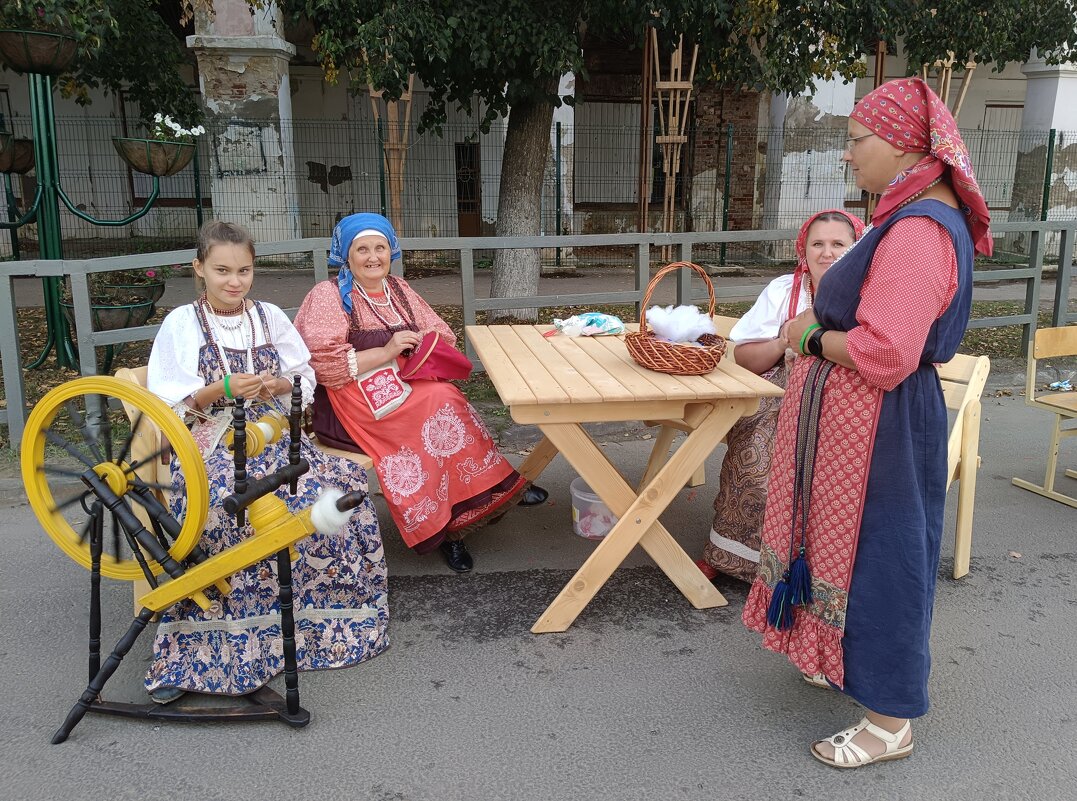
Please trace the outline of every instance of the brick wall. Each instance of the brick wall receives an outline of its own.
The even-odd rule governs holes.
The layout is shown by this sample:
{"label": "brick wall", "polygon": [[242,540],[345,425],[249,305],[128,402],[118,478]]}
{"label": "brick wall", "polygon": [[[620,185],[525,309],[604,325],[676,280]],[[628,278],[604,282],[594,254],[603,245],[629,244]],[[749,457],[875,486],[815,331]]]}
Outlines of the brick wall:
{"label": "brick wall", "polygon": [[752,229],[755,198],[757,152],[757,129],[761,124],[758,115],[760,97],[759,92],[736,90],[698,81],[695,97],[695,140],[689,163],[693,180],[702,179],[717,181],[718,191],[724,191],[727,141],[727,126],[733,123],[734,129],[731,166],[729,208],[729,230]]}

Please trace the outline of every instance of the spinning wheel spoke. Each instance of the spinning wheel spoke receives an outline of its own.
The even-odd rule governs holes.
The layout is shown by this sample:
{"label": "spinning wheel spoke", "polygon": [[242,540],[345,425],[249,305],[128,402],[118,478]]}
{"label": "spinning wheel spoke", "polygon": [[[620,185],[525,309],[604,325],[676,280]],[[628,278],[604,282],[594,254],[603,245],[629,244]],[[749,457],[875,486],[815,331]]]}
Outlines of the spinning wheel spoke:
{"label": "spinning wheel spoke", "polygon": [[79,534],[78,538],[79,544],[84,543],[89,534],[94,522],[93,518],[91,516],[86,522]]}
{"label": "spinning wheel spoke", "polygon": [[132,445],[138,431],[143,418],[143,414],[140,410],[133,418],[131,422],[131,427],[129,435],[124,439],[119,452],[114,460],[117,465],[125,461],[130,453]]}
{"label": "spinning wheel spoke", "polygon": [[76,495],[68,498],[58,503],[49,510],[52,512],[58,512],[68,508],[76,503],[80,503],[89,497],[93,494],[91,490],[85,489]]}
{"label": "spinning wheel spoke", "polygon": [[112,461],[112,454],[113,446],[112,433],[111,412],[107,397],[103,395],[98,396],[101,419],[100,430],[101,435],[100,439],[104,445],[104,453],[107,461]]}
{"label": "spinning wheel spoke", "polygon": [[70,455],[88,467],[93,468],[97,463],[91,459],[85,454],[76,449],[73,443],[70,442],[59,434],[51,430],[46,430],[44,434],[50,444],[56,445],[64,450]]}
{"label": "spinning wheel spoke", "polygon": [[163,456],[172,452],[172,445],[165,445],[158,450],[129,464],[129,471],[133,472],[144,466],[153,464]]}
{"label": "spinning wheel spoke", "polygon": [[78,478],[82,477],[84,471],[78,471],[51,466],[45,466],[41,467],[41,471],[48,475]]}
{"label": "spinning wheel spoke", "polygon": [[[88,424],[88,417],[83,416],[72,401],[68,401],[63,405],[75,427],[82,435],[84,442],[98,462],[108,461],[106,455],[102,452],[96,432]],[[107,414],[103,417],[107,421]]]}

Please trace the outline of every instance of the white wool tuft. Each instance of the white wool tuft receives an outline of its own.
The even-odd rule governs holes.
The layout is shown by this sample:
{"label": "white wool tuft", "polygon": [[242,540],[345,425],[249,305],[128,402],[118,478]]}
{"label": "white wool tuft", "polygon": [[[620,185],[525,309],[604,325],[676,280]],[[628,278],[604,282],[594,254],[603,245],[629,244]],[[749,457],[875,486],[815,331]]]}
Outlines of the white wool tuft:
{"label": "white wool tuft", "polygon": [[646,311],[646,320],[657,337],[673,342],[695,342],[702,335],[715,333],[713,320],[693,305],[674,306],[653,306]]}

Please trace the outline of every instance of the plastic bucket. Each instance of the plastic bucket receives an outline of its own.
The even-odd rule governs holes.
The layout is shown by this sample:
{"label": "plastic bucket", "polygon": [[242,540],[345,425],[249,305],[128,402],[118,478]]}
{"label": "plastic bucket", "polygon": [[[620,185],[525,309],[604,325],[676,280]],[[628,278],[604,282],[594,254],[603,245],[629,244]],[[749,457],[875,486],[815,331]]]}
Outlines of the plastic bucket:
{"label": "plastic bucket", "polygon": [[579,536],[593,540],[600,540],[609,532],[617,521],[617,517],[613,516],[609,509],[584,481],[580,476],[571,481],[570,489],[572,504],[573,530]]}

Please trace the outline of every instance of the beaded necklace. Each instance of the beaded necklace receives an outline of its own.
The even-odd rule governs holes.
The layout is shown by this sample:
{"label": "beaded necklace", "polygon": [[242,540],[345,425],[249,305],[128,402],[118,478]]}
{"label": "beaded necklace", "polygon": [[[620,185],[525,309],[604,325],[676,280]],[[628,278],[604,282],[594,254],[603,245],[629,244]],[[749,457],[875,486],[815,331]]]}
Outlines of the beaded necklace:
{"label": "beaded necklace", "polygon": [[[360,294],[366,302],[373,313],[388,329],[403,324],[404,320],[401,314],[393,306],[391,290],[387,282],[383,278],[382,287],[384,292],[385,300],[380,302],[374,300],[358,282],[356,286]],[[397,318],[395,322],[390,322],[378,311],[378,307],[386,308],[391,311]]]}
{"label": "beaded necklace", "polygon": [[[200,299],[195,305],[196,313],[200,318],[209,341],[209,345],[214,348],[225,376],[232,373],[225,349],[213,334],[214,329],[207,309],[212,310],[212,306]],[[245,337],[244,335],[246,371],[253,374],[254,321],[250,309],[246,308],[245,313],[238,316],[239,324],[227,327],[220,325],[216,314],[211,315],[222,331],[235,330],[246,320],[247,324],[247,329]]]}
{"label": "beaded necklace", "polygon": [[918,199],[929,190],[941,182],[943,176],[939,176],[920,190],[904,200],[894,208],[895,212]]}

